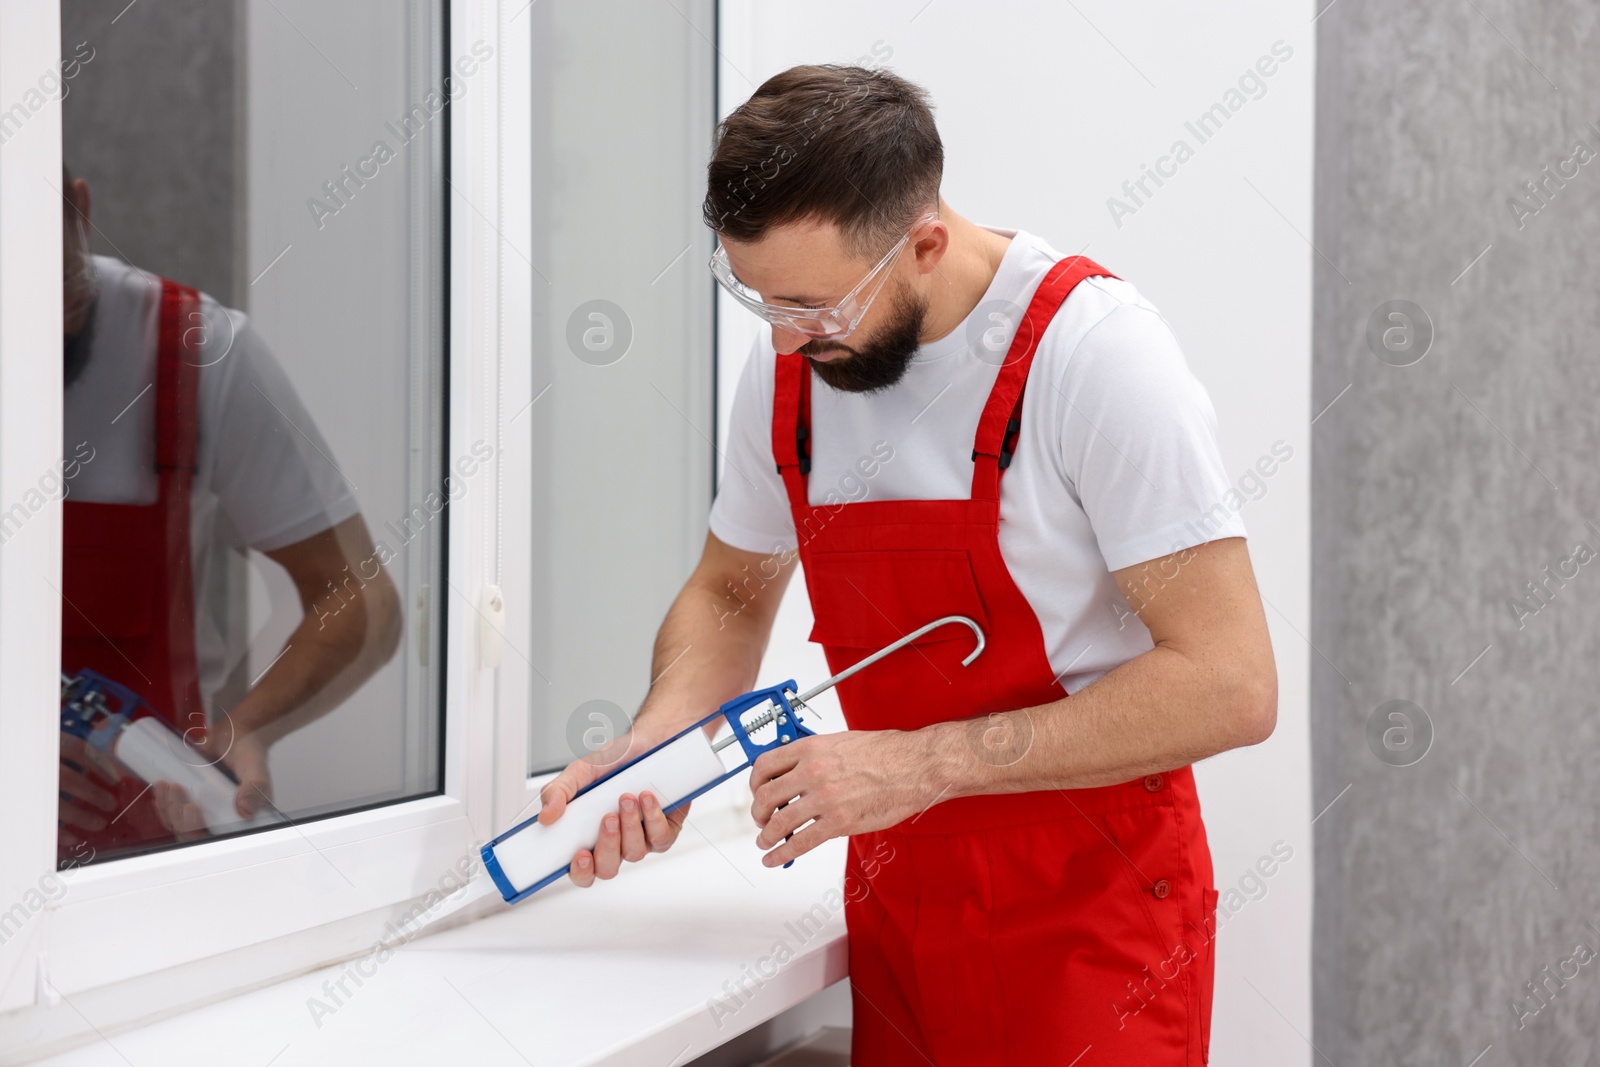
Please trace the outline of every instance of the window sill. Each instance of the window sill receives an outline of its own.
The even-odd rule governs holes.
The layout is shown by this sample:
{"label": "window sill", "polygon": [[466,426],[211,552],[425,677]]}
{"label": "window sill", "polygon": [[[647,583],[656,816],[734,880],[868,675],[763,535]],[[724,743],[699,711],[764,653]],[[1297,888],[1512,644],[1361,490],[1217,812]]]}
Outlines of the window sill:
{"label": "window sill", "polygon": [[279,1067],[328,1062],[458,1062],[475,1053],[493,1062],[563,1065],[683,1064],[818,993],[847,975],[841,884],[845,842],[831,841],[786,870],[761,867],[745,791],[729,787],[700,801],[674,850],[628,867],[617,880],[585,891],[556,885],[512,908],[497,903],[485,918],[415,940],[378,964],[376,955],[334,965],[143,1026],[89,1039],[83,1047],[36,1062],[62,1067],[131,1062],[183,1067],[217,1062],[220,1049],[249,1050],[250,1057]]}

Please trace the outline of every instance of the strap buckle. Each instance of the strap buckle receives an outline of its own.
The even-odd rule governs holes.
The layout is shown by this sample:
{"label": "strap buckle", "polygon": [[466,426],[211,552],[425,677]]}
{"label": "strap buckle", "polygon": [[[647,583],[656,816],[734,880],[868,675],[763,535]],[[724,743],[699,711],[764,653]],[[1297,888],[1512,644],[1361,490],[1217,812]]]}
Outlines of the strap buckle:
{"label": "strap buckle", "polygon": [[[806,444],[809,437],[809,432],[807,427],[803,425],[796,425],[796,452],[798,460],[798,468],[801,475],[805,476],[809,475],[811,468],[811,461]],[[781,476],[783,464],[776,464],[777,470]]]}
{"label": "strap buckle", "polygon": [[[1015,451],[1016,437],[1020,429],[1020,420],[1014,417],[1008,420],[1001,444],[997,462],[998,469],[1003,471],[1009,467]],[[976,462],[980,452],[976,448],[972,452],[972,461]]]}

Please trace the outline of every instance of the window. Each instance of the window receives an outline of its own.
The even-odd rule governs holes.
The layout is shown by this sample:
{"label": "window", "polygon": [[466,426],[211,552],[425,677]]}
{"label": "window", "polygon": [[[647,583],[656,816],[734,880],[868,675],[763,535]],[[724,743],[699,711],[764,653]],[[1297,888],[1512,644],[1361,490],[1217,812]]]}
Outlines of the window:
{"label": "window", "polygon": [[[9,681],[0,728],[0,1012],[127,983],[129,1019],[162,994],[236,988],[321,962],[383,933],[385,923],[474,858],[494,826],[495,703],[526,684],[515,661],[497,672],[488,645],[522,625],[492,608],[499,583],[528,579],[499,573],[502,470],[528,470],[527,438],[504,432],[500,407],[528,401],[526,302],[502,308],[502,294],[528,286],[526,263],[509,248],[528,248],[527,29],[489,0],[369,0],[330,7],[309,1],[114,9],[67,0],[0,8],[0,261],[0,515],[12,515],[0,548],[0,665]],[[141,634],[192,634],[192,671],[172,673],[172,646],[79,664],[131,690],[166,666],[165,689],[139,694],[160,714],[163,694],[186,716],[146,732],[185,759],[197,709],[217,734],[311,642],[362,617],[318,670],[304,659],[268,753],[267,820],[248,832],[207,815],[110,849],[57,855],[62,654],[99,639],[111,651]],[[113,371],[131,378],[120,404],[80,406],[74,393]],[[150,503],[187,502],[189,569],[165,557],[181,519]],[[96,305],[88,356],[54,348],[89,304]],[[177,374],[159,375],[164,293],[177,334]],[[192,583],[192,629],[173,625],[173,586]],[[99,290],[61,307],[67,269]],[[137,537],[111,523],[142,508],[159,513]],[[157,408],[194,434],[161,441]],[[125,952],[130,915],[142,925],[141,951]],[[15,1018],[0,1013],[0,1046]],[[126,304],[100,319],[100,300]],[[160,483],[189,478],[187,495]]]}
{"label": "window", "polygon": [[[714,442],[710,240],[694,207],[713,126],[713,12],[704,2],[641,10],[480,0],[298,0],[186,6],[181,19],[151,0],[120,10],[67,1],[0,7],[0,517],[20,501],[25,514],[0,543],[0,810],[0,991],[0,1047],[34,1033],[53,998],[95,991],[97,1027],[272,979],[391,936],[389,924],[477,859],[477,847],[529,808],[541,773],[575,756],[568,727],[590,699],[633,710],[648,684],[650,638],[703,543]],[[195,708],[223,726],[294,657],[296,627],[337,627],[356,608],[391,622],[363,624],[352,658],[289,716],[268,751],[270,819],[259,828],[188,822],[169,839],[57,857],[63,622],[111,646],[149,621],[120,617],[113,635],[100,610],[128,612],[129,598],[76,595],[95,578],[65,546],[95,478],[108,483],[129,446],[97,447],[71,394],[108,366],[93,350],[70,386],[52,358],[66,319],[65,268],[130,279],[143,359],[159,361],[161,276],[208,295],[176,294],[180,361],[196,374],[195,456],[189,471]],[[567,341],[568,323],[594,300],[619,306],[633,335],[616,360],[584,360]],[[157,382],[153,368],[104,421],[155,450]],[[293,548],[330,530],[332,570],[295,584]],[[161,499],[161,477],[144,468],[140,487],[92,503],[131,508]],[[87,224],[63,213],[64,165],[88,186]],[[244,367],[247,405],[218,408],[206,391]],[[129,573],[167,598],[182,567],[156,575],[102,564],[117,583]],[[214,477],[225,451],[245,491]],[[131,915],[140,925],[139,952],[125,951]],[[300,491],[267,492],[288,469]],[[199,738],[186,717],[161,728]]]}
{"label": "window", "polygon": [[[542,396],[526,415],[510,404],[506,415],[533,434],[531,529],[533,629],[523,651],[531,674],[521,778],[559,768],[627,727],[650,683],[651,649],[659,622],[701,553],[709,513],[715,437],[713,287],[706,265],[714,242],[698,211],[715,119],[712,5],[534,5],[518,18],[530,20],[535,55],[532,97],[534,237],[532,242],[533,392]],[[508,794],[512,813],[535,802],[532,786],[519,798]]]}
{"label": "window", "polygon": [[481,443],[449,470],[443,465],[443,156],[449,97],[468,94],[481,57],[466,53],[460,76],[441,89],[443,44],[437,3],[211,5],[180,21],[159,4],[127,9],[110,28],[101,5],[64,0],[62,40],[81,47],[62,107],[65,331],[62,666],[73,731],[63,735],[61,865],[94,862],[431,793],[440,788],[440,627],[432,625],[451,500],[465,493],[494,448]]}

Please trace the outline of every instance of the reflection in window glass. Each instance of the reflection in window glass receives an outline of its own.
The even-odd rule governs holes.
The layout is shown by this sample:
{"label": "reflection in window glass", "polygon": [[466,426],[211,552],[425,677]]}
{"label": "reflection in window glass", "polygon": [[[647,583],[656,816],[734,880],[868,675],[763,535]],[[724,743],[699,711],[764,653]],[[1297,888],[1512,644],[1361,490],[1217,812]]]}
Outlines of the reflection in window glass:
{"label": "reflection in window glass", "polygon": [[440,576],[448,507],[494,453],[482,448],[443,483],[444,151],[449,102],[474,88],[466,71],[442,72],[442,14],[437,3],[277,1],[236,5],[166,0],[115,10],[89,0],[63,0],[63,41],[78,61],[63,104],[64,375],[65,393],[60,863],[76,865],[432,792],[440,786]]}

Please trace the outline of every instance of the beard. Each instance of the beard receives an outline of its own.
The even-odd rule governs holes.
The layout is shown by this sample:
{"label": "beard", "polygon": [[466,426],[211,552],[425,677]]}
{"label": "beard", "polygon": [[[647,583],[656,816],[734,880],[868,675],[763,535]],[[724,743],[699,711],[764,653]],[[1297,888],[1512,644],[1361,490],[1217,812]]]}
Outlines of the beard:
{"label": "beard", "polygon": [[80,329],[75,334],[63,334],[63,359],[64,387],[70,387],[78,380],[87,365],[94,342],[97,306],[97,302],[91,305]]}
{"label": "beard", "polygon": [[927,300],[912,293],[908,286],[900,285],[893,291],[889,317],[876,335],[852,346],[825,340],[812,340],[797,350],[808,358],[823,352],[838,351],[849,354],[826,362],[810,359],[812,370],[824,383],[836,390],[854,393],[872,393],[892,387],[905,375],[918,350],[928,307]]}

